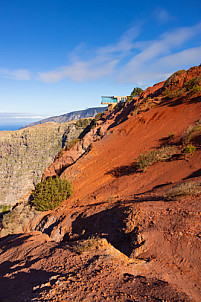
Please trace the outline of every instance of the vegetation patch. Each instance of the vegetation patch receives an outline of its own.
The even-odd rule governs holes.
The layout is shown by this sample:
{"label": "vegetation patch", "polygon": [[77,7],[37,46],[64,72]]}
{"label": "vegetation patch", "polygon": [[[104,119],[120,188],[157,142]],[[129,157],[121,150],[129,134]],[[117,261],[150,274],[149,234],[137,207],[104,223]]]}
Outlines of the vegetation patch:
{"label": "vegetation patch", "polygon": [[130,96],[127,97],[127,102],[131,101],[134,97],[140,95],[141,92],[143,92],[143,89],[138,87],[135,87],[132,92]]}
{"label": "vegetation patch", "polygon": [[181,89],[174,90],[166,89],[163,93],[164,97],[168,99],[179,98],[181,98],[184,94],[186,91],[186,89],[185,88],[181,88]]}
{"label": "vegetation patch", "polygon": [[131,95],[131,96],[140,95],[141,92],[143,92],[143,89],[139,87],[135,87],[132,92]]}
{"label": "vegetation patch", "polygon": [[3,212],[1,213],[6,213],[4,212],[10,211],[11,207],[11,205],[0,205],[0,213]]}
{"label": "vegetation patch", "polygon": [[125,103],[124,102],[120,102],[116,104],[114,108],[114,109],[119,111],[120,110],[125,106]]}
{"label": "vegetation patch", "polygon": [[189,126],[182,139],[182,143],[185,144],[189,143],[191,140],[195,138],[201,134],[201,119],[199,120],[193,125]]}
{"label": "vegetation patch", "polygon": [[105,113],[106,112],[101,112],[103,113],[97,113],[95,117],[94,118],[96,121],[101,120]]}
{"label": "vegetation patch", "polygon": [[58,177],[49,177],[51,178],[47,178],[44,182],[40,182],[40,183],[36,185],[35,190],[32,191],[32,195],[33,199],[32,202],[35,206],[36,210],[41,211],[53,210],[61,204],[61,202],[71,197],[73,191],[71,183],[65,179],[62,179]]}
{"label": "vegetation patch", "polygon": [[196,91],[198,92],[201,91],[201,86],[200,88],[201,82],[201,76],[197,76],[199,77],[195,77],[188,81],[184,86],[186,90],[192,93],[193,91],[197,92]]}
{"label": "vegetation patch", "polygon": [[100,238],[97,236],[92,236],[92,237],[87,239],[87,240],[82,241],[76,244],[75,248],[74,246],[74,251],[78,253],[78,254],[82,254],[83,253],[91,250],[98,249],[98,248],[100,245]]}
{"label": "vegetation patch", "polygon": [[80,119],[75,122],[75,125],[76,129],[82,128],[86,128],[91,122],[92,119],[88,119],[87,118],[83,119]]}
{"label": "vegetation patch", "polygon": [[68,144],[66,148],[66,150],[69,150],[73,148],[80,140],[81,139],[76,138],[72,140],[73,141],[68,142]]}
{"label": "vegetation patch", "polygon": [[164,86],[163,96],[168,99],[179,98],[180,98],[185,94],[192,95],[200,92],[201,90],[201,76],[195,77],[190,80],[185,84],[184,84],[182,88],[174,90],[170,89],[169,86],[170,84],[174,82],[176,76],[177,76],[185,72],[185,70],[181,70],[172,75],[166,82]]}
{"label": "vegetation patch", "polygon": [[193,156],[195,151],[196,151],[196,147],[192,144],[188,144],[188,145],[182,148],[181,153],[184,154],[185,158],[189,156]]}
{"label": "vegetation patch", "polygon": [[165,161],[170,159],[177,153],[177,149],[176,146],[162,146],[161,148],[152,150],[143,154],[140,155],[137,159],[137,169],[144,172],[148,166],[153,165],[153,164],[161,161]]}
{"label": "vegetation patch", "polygon": [[166,196],[168,199],[172,199],[176,197],[189,195],[196,194],[201,192],[201,183],[199,182],[185,182],[187,183],[182,183],[178,185],[174,186],[174,187],[166,192]]}
{"label": "vegetation patch", "polygon": [[176,134],[172,132],[168,134],[168,140],[171,141],[174,139],[175,135]]}

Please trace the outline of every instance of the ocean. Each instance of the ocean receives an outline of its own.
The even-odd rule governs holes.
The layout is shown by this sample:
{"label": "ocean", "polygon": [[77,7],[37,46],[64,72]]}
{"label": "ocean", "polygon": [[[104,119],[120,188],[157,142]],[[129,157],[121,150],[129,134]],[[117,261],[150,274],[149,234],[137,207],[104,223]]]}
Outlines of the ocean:
{"label": "ocean", "polygon": [[24,126],[25,126],[24,122],[23,124],[11,124],[1,125],[0,123],[0,131],[14,131],[19,129]]}

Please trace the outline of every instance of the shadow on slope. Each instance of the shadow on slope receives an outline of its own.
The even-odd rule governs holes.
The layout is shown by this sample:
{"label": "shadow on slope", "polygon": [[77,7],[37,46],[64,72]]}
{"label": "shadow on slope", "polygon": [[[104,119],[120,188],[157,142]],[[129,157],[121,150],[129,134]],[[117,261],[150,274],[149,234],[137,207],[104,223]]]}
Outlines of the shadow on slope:
{"label": "shadow on slope", "polygon": [[185,178],[184,179],[184,180],[193,178],[200,177],[201,175],[201,169],[198,169],[200,170],[195,171]]}
{"label": "shadow on slope", "polygon": [[127,230],[127,225],[126,220],[129,214],[130,206],[119,206],[117,205],[110,209],[104,210],[100,212],[87,217],[81,214],[72,223],[72,233],[70,234],[68,233],[64,236],[63,241],[68,241],[85,240],[91,237],[96,236],[100,236],[101,238],[105,238],[116,248],[126,255],[130,256],[134,248],[137,248],[144,243],[138,244],[137,237],[139,233],[138,227],[135,227],[135,220],[130,223],[134,225],[130,229],[130,231]]}
{"label": "shadow on slope", "polygon": [[138,170],[137,166],[135,162],[132,163],[128,165],[125,165],[119,166],[110,170],[110,171],[106,173],[110,175],[111,175],[117,178],[122,177],[120,176],[131,175],[137,173],[141,173]]}

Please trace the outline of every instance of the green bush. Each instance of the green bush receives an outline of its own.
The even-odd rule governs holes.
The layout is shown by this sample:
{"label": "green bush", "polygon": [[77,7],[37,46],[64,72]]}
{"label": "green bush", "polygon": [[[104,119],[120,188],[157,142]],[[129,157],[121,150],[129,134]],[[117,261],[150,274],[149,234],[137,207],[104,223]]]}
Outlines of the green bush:
{"label": "green bush", "polygon": [[201,90],[201,86],[200,86],[197,84],[193,86],[189,93],[190,94],[195,94],[200,92]]}
{"label": "green bush", "polygon": [[144,172],[148,166],[152,165],[160,161],[165,161],[169,159],[174,155],[177,153],[177,148],[174,146],[163,146],[159,149],[155,149],[151,151],[140,155],[137,159],[137,169]]}
{"label": "green bush", "polygon": [[187,155],[192,156],[193,156],[195,151],[196,151],[196,147],[192,144],[188,144],[188,145],[183,148],[182,147],[181,153],[183,153],[186,158]]}
{"label": "green bush", "polygon": [[11,209],[11,205],[0,205],[0,213],[3,212],[4,213],[10,210]]}
{"label": "green bush", "polygon": [[85,128],[90,124],[92,119],[82,118],[84,119],[80,119],[75,122],[75,126],[77,130],[78,129],[82,127]]}
{"label": "green bush", "polygon": [[201,91],[201,76],[197,76],[199,77],[195,77],[188,81],[184,86],[189,93],[190,94],[195,94]]}
{"label": "green bush", "polygon": [[199,77],[195,77],[188,81],[184,86],[186,89],[186,90],[190,91],[195,85],[197,85],[201,84],[201,76],[197,76]]}
{"label": "green bush", "polygon": [[138,87],[135,87],[132,92],[131,95],[131,96],[138,95],[142,92],[143,92],[143,89]]}
{"label": "green bush", "polygon": [[64,179],[62,179],[58,177],[49,177],[51,178],[47,178],[44,182],[40,182],[40,183],[36,185],[35,190],[32,191],[33,203],[36,209],[36,210],[41,211],[53,210],[61,204],[61,202],[71,197],[72,193],[72,186],[70,182]]}

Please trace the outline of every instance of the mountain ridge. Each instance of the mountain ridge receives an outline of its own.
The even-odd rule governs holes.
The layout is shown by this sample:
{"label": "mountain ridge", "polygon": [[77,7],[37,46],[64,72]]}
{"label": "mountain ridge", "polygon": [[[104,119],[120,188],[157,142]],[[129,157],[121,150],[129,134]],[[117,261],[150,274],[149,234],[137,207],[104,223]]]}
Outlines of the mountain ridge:
{"label": "mountain ridge", "polygon": [[97,113],[101,113],[105,111],[108,108],[106,107],[95,107],[91,108],[87,108],[89,109],[75,111],[60,115],[56,116],[48,117],[50,118],[43,119],[39,121],[25,125],[26,126],[19,128],[22,129],[35,126],[41,124],[49,122],[61,123],[65,123],[71,121],[84,118],[94,118]]}

